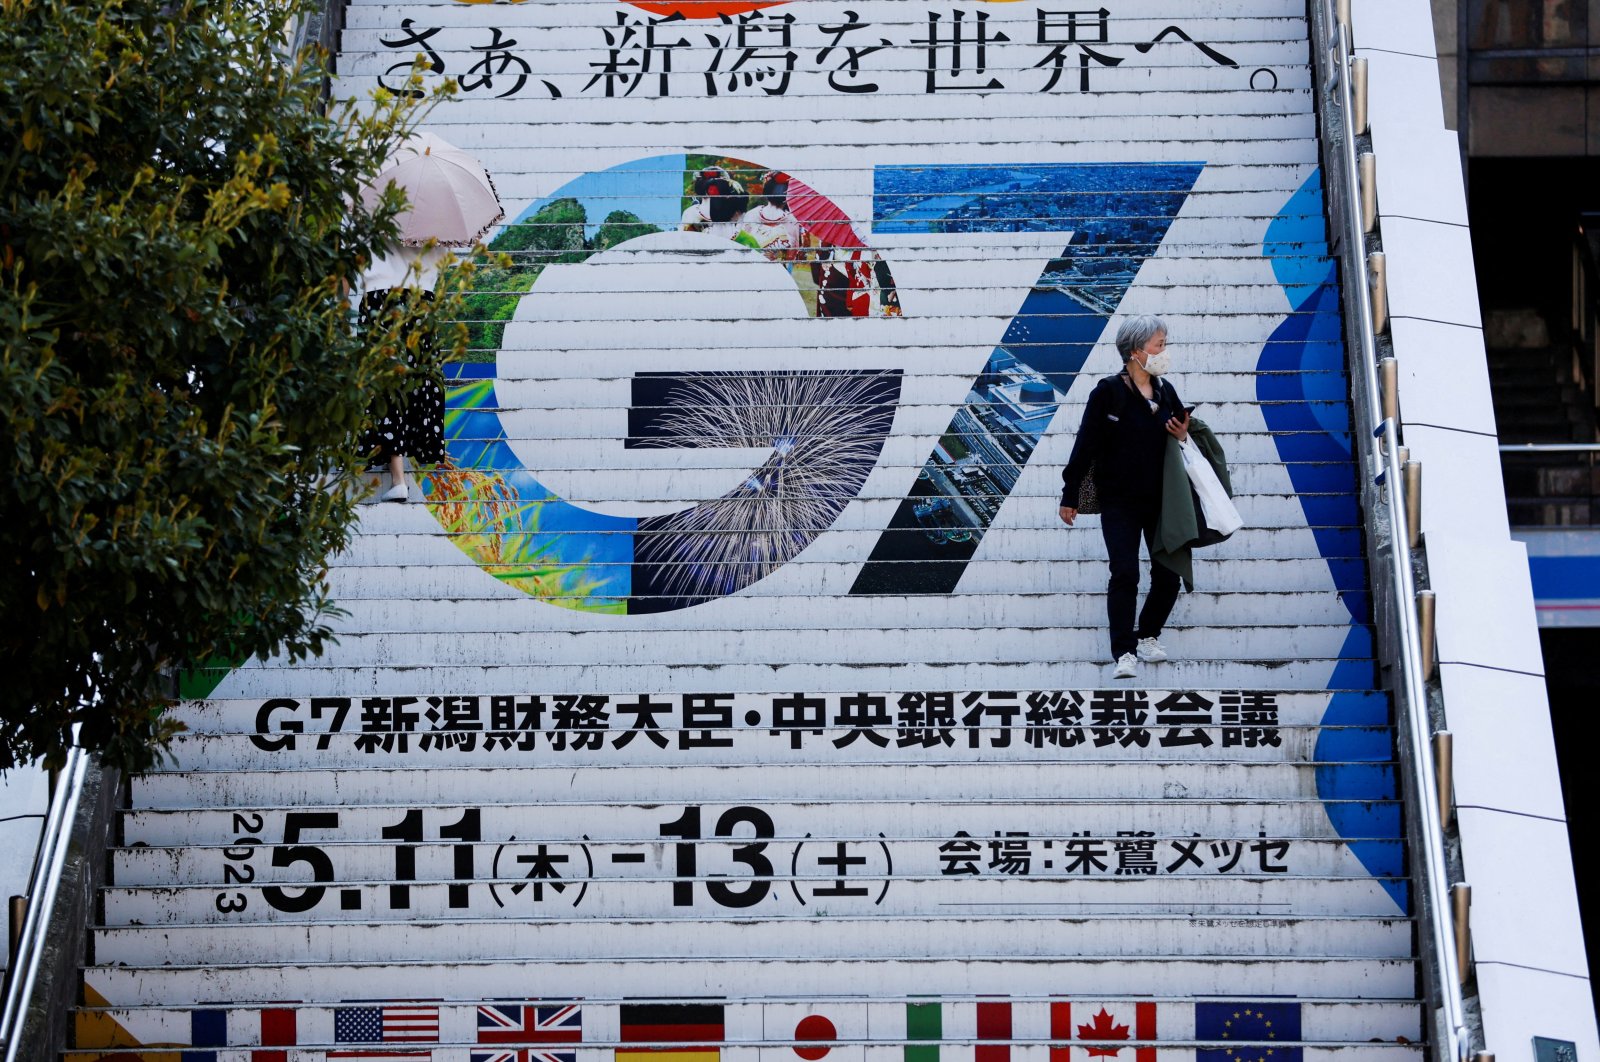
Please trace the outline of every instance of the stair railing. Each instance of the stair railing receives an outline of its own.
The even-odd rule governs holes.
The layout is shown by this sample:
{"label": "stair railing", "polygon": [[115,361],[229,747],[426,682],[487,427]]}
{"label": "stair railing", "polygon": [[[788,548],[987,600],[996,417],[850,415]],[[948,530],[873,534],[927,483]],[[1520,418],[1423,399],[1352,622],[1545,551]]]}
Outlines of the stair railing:
{"label": "stair railing", "polygon": [[1403,457],[1395,361],[1380,356],[1378,335],[1387,331],[1387,292],[1376,205],[1375,160],[1370,152],[1358,154],[1357,139],[1367,133],[1366,61],[1352,57],[1349,0],[1309,0],[1331,224],[1345,283],[1346,330],[1360,352],[1350,363],[1366,402],[1356,401],[1363,467],[1369,477],[1368,535],[1372,554],[1381,652],[1393,669],[1392,688],[1398,720],[1399,751],[1410,782],[1407,807],[1419,904],[1418,934],[1428,1001],[1436,1014],[1435,1057],[1440,1062],[1465,1062],[1473,1041],[1463,993],[1470,946],[1466,934],[1467,886],[1451,883],[1444,825],[1453,803],[1448,777],[1440,773],[1440,761],[1449,762],[1449,733],[1432,728],[1428,684],[1435,667],[1432,631],[1432,593],[1417,590],[1412,555],[1420,546],[1420,467]]}
{"label": "stair railing", "polygon": [[1600,242],[1600,213],[1583,213],[1572,237],[1571,341],[1576,362],[1580,370],[1580,382],[1590,393],[1595,406],[1600,407],[1600,263],[1596,257],[1596,247]]}
{"label": "stair railing", "polygon": [[16,1062],[24,1046],[22,1037],[48,939],[47,927],[59,892],[91,758],[83,748],[72,746],[54,784],[30,880],[27,909],[16,952],[12,957],[5,984],[4,1008],[0,1013],[0,1048],[4,1062]]}
{"label": "stair railing", "polygon": [[[321,94],[323,102],[327,103],[331,96],[335,60],[338,54],[348,0],[324,0],[319,9],[302,13],[295,18],[286,31],[283,59],[286,63],[315,62],[322,68]],[[308,55],[305,50],[316,44],[320,50],[320,55]]]}
{"label": "stair railing", "polygon": [[[1499,447],[1512,527],[1591,528],[1600,525],[1600,494],[1595,487],[1595,471],[1600,465],[1600,443],[1501,443]],[[1576,476],[1562,477],[1562,473],[1582,473]],[[1533,478],[1531,493],[1528,485],[1530,472]]]}

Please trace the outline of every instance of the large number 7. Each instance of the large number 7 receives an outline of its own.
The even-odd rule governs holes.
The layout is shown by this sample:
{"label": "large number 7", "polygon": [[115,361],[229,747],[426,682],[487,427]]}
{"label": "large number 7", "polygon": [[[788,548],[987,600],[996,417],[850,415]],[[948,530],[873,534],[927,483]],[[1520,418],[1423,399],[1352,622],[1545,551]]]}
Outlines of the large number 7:
{"label": "large number 7", "polygon": [[1068,389],[1144,262],[1157,249],[1203,168],[1202,162],[878,167],[874,177],[874,233],[987,233],[1061,231],[1067,242],[1060,256],[1047,264],[916,478],[852,587],[852,594],[945,594],[953,592],[983,535],[1012,491]]}

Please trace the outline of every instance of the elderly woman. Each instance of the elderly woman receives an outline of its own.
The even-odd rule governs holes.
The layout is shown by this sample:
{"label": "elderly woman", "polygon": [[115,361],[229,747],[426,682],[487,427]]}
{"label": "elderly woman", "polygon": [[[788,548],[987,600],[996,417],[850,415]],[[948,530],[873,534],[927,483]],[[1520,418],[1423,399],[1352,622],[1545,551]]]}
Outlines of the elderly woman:
{"label": "elderly woman", "polygon": [[1167,327],[1159,317],[1144,315],[1122,322],[1115,341],[1124,366],[1121,373],[1101,379],[1090,394],[1073,451],[1064,472],[1059,516],[1069,527],[1078,515],[1079,489],[1091,469],[1101,507],[1101,527],[1110,565],[1107,605],[1115,679],[1134,678],[1138,661],[1155,662],[1168,658],[1158,638],[1176,600],[1181,579],[1177,573],[1152,561],[1150,590],[1135,627],[1135,610],[1139,578],[1139,541],[1142,536],[1151,550],[1161,512],[1163,470],[1168,436],[1183,440],[1188,436],[1188,414],[1170,382],[1160,378],[1169,370],[1171,357],[1166,351]]}

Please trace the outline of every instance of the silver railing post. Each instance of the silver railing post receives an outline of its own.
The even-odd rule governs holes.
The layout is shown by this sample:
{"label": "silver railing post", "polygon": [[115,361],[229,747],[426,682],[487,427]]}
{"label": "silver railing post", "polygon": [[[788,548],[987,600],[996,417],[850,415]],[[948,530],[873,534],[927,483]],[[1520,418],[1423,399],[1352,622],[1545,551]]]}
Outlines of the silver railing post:
{"label": "silver railing post", "polygon": [[0,1047],[4,1062],[15,1062],[22,1047],[20,1035],[39,971],[46,942],[46,925],[56,902],[84,784],[90,765],[90,754],[76,746],[71,749],[61,770],[57,773],[30,881],[28,900],[14,957],[7,980],[3,1008],[0,1012]]}
{"label": "silver railing post", "polygon": [[[1327,186],[1337,225],[1345,278],[1344,291],[1353,313],[1352,360],[1374,430],[1366,442],[1368,469],[1387,494],[1376,536],[1375,578],[1382,569],[1389,582],[1386,607],[1393,634],[1394,682],[1401,754],[1410,761],[1416,784],[1429,789],[1413,802],[1413,839],[1421,904],[1419,935],[1422,947],[1435,965],[1439,1037],[1436,1057],[1443,1062],[1466,1062],[1472,1043],[1462,989],[1469,958],[1457,948],[1454,895],[1448,869],[1443,812],[1448,806],[1435,756],[1425,671],[1433,653],[1424,650],[1411,555],[1413,520],[1404,493],[1407,487],[1393,365],[1381,366],[1377,335],[1387,327],[1388,309],[1382,250],[1369,254],[1357,138],[1367,131],[1369,108],[1366,60],[1352,58],[1348,9],[1334,6],[1339,0],[1313,0],[1313,44],[1319,57],[1328,63],[1318,94],[1321,104],[1333,112],[1321,115],[1331,166]],[[1375,174],[1375,161],[1366,163],[1367,174]]]}

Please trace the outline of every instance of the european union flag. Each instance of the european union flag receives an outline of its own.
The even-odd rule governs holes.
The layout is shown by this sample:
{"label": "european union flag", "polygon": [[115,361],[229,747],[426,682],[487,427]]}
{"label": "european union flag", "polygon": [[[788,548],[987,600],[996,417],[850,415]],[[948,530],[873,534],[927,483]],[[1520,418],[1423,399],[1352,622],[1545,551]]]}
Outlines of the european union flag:
{"label": "european union flag", "polygon": [[1197,1050],[1196,1062],[1303,1062],[1303,1050],[1298,1044],[1302,1038],[1300,1002],[1242,1002],[1197,1002],[1195,1010],[1195,1035],[1197,1040],[1217,1042],[1238,1041],[1238,1046],[1205,1047]]}

